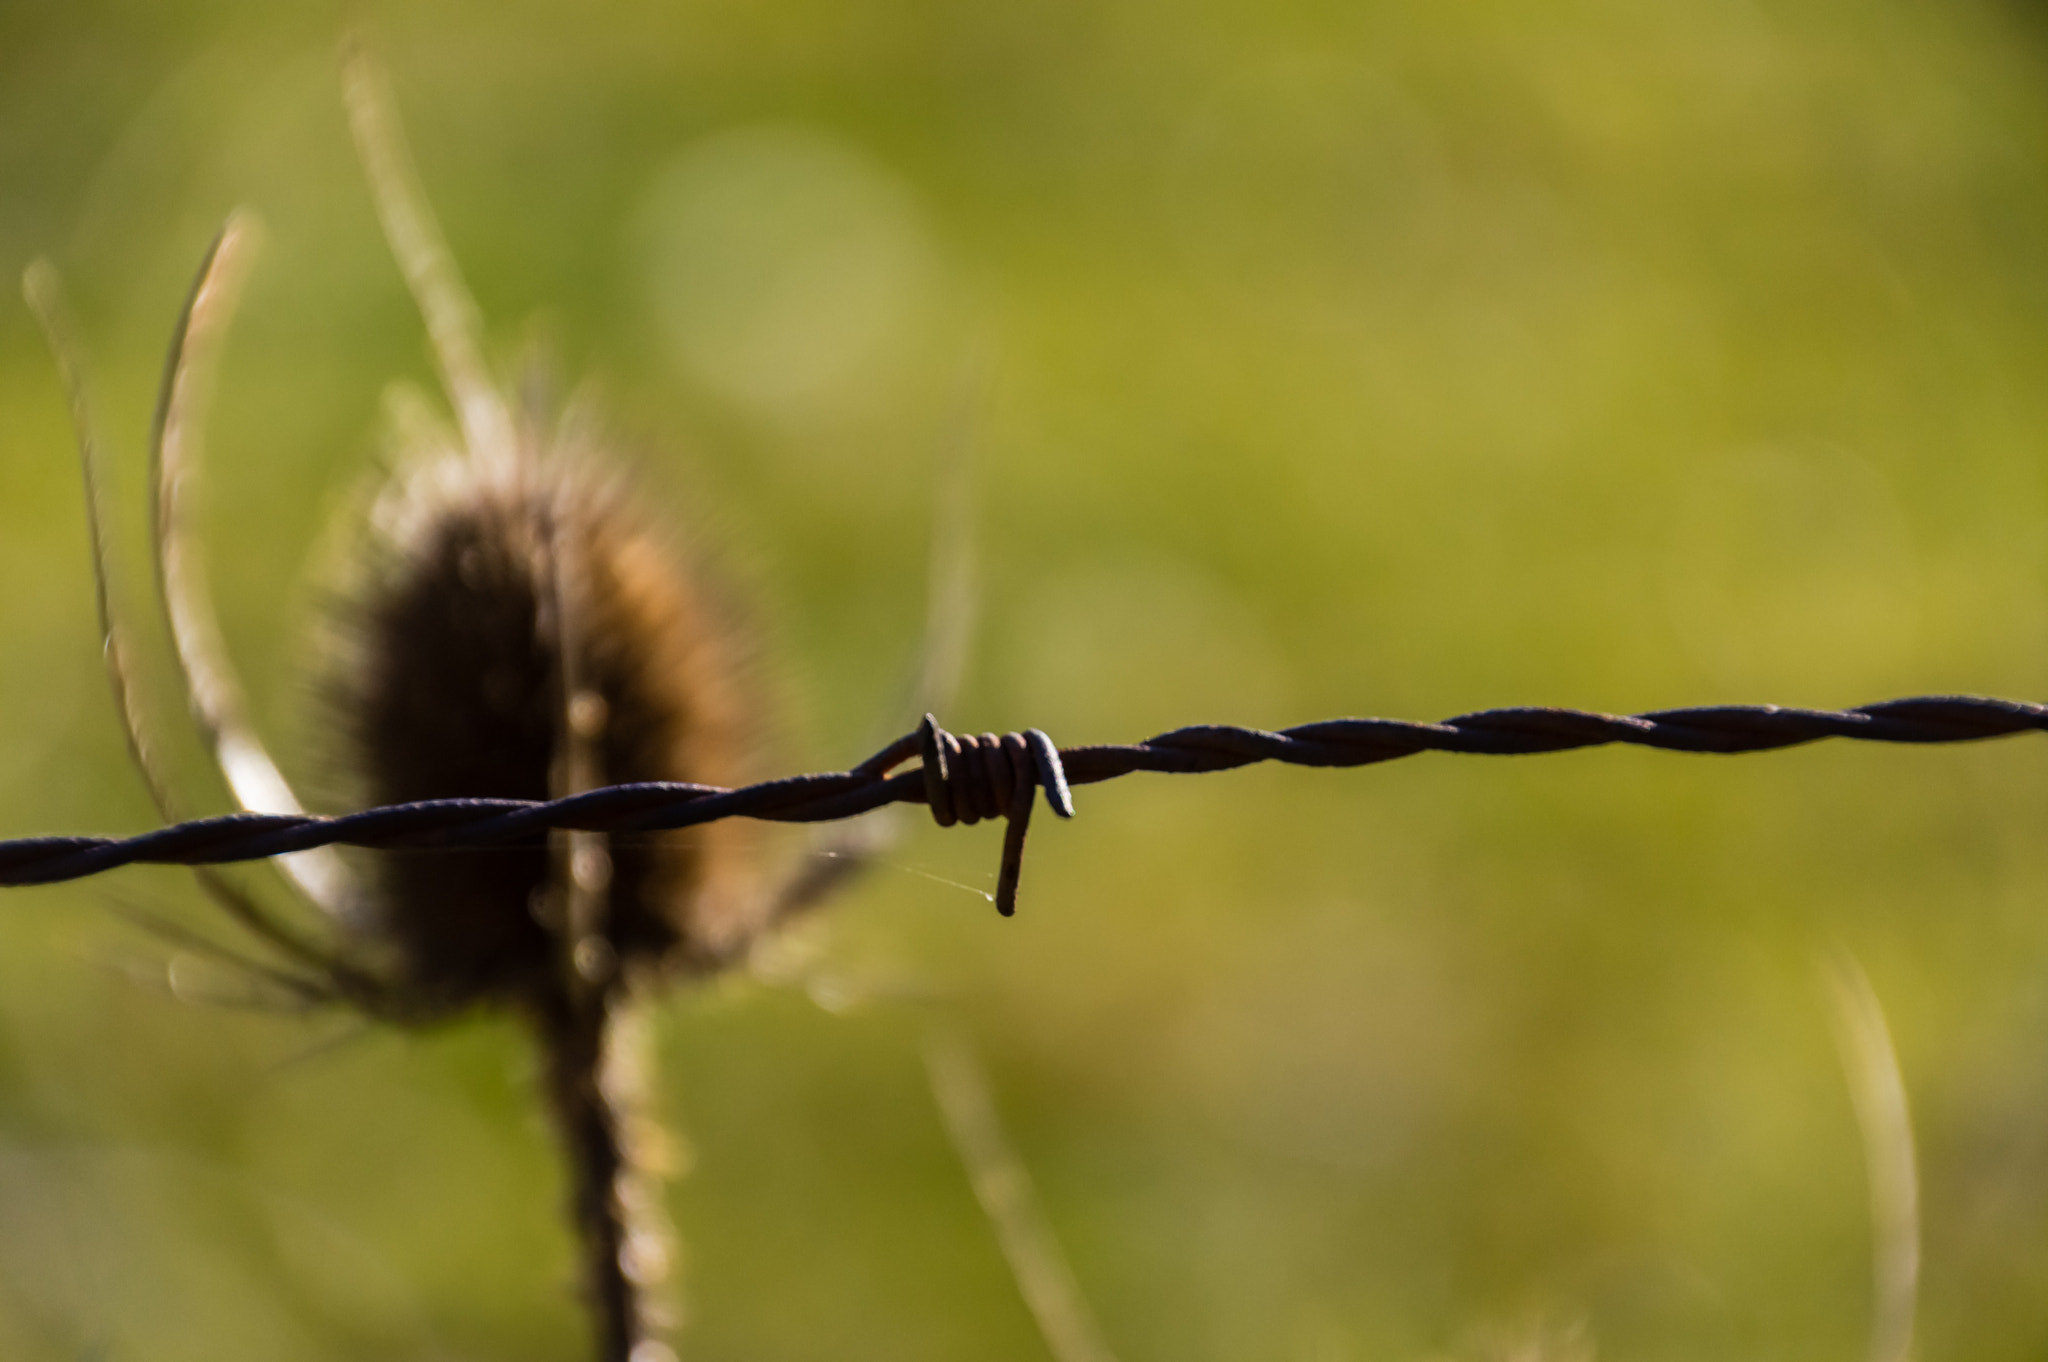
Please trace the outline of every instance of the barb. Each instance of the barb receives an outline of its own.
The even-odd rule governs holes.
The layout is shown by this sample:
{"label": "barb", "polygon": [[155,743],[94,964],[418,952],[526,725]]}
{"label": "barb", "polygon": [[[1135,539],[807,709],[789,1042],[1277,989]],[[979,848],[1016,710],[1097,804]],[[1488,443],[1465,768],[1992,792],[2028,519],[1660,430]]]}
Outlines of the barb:
{"label": "barb", "polygon": [[[186,822],[130,838],[42,837],[0,842],[0,888],[74,880],[133,863],[203,865],[260,859],[328,845],[411,850],[477,848],[535,841],[554,829],[615,833],[672,830],[737,817],[800,823],[836,821],[894,803],[927,803],[941,826],[999,816],[1009,820],[997,906],[1012,911],[1033,789],[1043,789],[1056,814],[1072,817],[1070,786],[1097,783],[1140,771],[1191,774],[1226,770],[1271,760],[1306,767],[1358,767],[1429,751],[1490,755],[1529,755],[1620,743],[1683,752],[1727,754],[1774,750],[1832,737],[1912,744],[1963,742],[2048,729],[2048,705],[1982,697],[1934,696],[1891,700],[1839,712],[1760,706],[1713,706],[1618,716],[1560,708],[1528,707],[1481,711],[1432,724],[1388,719],[1336,719],[1273,732],[1218,724],[1182,728],[1133,744],[1057,748],[1042,732],[957,738],[931,720],[847,771],[786,777],[736,789],[679,782],[607,786],[547,802],[477,798],[420,801],[338,816],[237,814]],[[916,755],[919,768],[895,770]]]}

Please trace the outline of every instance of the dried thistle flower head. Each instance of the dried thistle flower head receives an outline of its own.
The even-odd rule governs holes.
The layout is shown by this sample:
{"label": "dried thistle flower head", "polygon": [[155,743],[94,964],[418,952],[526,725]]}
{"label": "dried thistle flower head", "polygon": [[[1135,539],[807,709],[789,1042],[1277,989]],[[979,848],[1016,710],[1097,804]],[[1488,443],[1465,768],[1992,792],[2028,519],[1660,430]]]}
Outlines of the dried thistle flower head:
{"label": "dried thistle flower head", "polygon": [[[365,806],[466,795],[544,800],[605,784],[646,781],[736,784],[748,710],[736,679],[730,632],[662,533],[646,522],[622,475],[594,450],[541,429],[538,419],[521,422],[508,449],[416,451],[375,502],[365,553],[337,609],[336,637],[321,684],[342,759]],[[626,839],[581,838],[564,867],[560,847],[513,847],[487,855],[427,852],[379,858],[374,867],[372,930],[394,949],[399,988],[435,1008],[534,999],[559,985],[561,932],[573,927],[588,973],[638,975],[668,964],[703,972],[731,959],[753,924],[738,878],[738,828],[716,826]]]}
{"label": "dried thistle flower head", "polygon": [[[355,51],[344,69],[349,115],[387,238],[423,316],[457,431],[415,439],[371,507],[364,547],[326,622],[333,640],[318,685],[354,795],[372,806],[439,798],[552,799],[613,783],[656,781],[735,785],[749,719],[729,628],[586,423],[509,401],[481,362],[476,313],[416,182],[379,72]],[[659,1196],[636,1161],[644,1057],[632,1052],[624,1008],[636,983],[669,971],[703,974],[738,960],[769,925],[816,900],[857,858],[843,856],[791,876],[781,893],[751,893],[743,830],[730,823],[632,837],[558,831],[544,843],[476,851],[413,849],[353,861],[328,850],[281,856],[279,864],[321,920],[314,931],[209,868],[194,871],[202,887],[267,949],[266,957],[207,947],[305,1004],[342,1004],[383,1020],[418,1026],[478,1005],[503,1009],[525,1020],[542,1053],[542,1086],[561,1138],[598,1356],[604,1362],[661,1362],[664,1311],[652,1297],[667,1259]],[[249,812],[297,813],[301,804],[248,722],[206,591],[182,496],[197,461],[204,398],[254,232],[237,214],[209,252],[175,332],[151,445],[158,597],[175,644],[192,716],[238,802]],[[37,264],[25,282],[71,393],[85,478],[107,667],[135,762],[166,822],[180,821],[179,802],[131,693],[127,636],[113,607],[97,445],[54,270]]]}

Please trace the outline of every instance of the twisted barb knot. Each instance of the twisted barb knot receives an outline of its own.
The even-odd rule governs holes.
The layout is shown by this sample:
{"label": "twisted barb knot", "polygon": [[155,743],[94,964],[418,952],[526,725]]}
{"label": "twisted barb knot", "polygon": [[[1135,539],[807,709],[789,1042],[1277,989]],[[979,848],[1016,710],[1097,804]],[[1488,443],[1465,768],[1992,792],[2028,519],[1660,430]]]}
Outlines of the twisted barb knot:
{"label": "twisted barb knot", "polygon": [[1042,730],[958,737],[942,729],[928,713],[916,733],[926,801],[934,820],[941,828],[1000,816],[1008,820],[995,899],[999,914],[1012,916],[1035,788],[1043,788],[1049,805],[1061,819],[1075,816],[1071,793],[1058,748]]}

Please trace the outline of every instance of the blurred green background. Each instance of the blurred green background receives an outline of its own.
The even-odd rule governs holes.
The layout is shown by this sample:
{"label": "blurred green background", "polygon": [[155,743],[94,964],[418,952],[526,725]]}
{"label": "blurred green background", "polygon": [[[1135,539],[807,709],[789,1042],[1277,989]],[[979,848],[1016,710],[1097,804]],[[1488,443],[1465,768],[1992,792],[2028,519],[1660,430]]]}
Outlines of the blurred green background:
{"label": "blurred green background", "polygon": [[[893,706],[919,633],[935,467],[965,429],[979,465],[980,630],[953,728],[1044,727],[1065,743],[1126,740],[1196,720],[1275,726],[1349,713],[1426,719],[1517,702],[1629,711],[1728,700],[1835,706],[1940,690],[2048,699],[2048,27],[2031,5],[1981,3],[970,3],[960,0],[309,5],[12,2],[0,10],[0,277],[48,252],[70,281],[118,474],[123,592],[146,602],[142,451],[158,364],[190,272],[228,209],[252,204],[269,231],[219,383],[200,513],[227,637],[286,769],[318,778],[302,680],[319,545],[374,468],[387,384],[431,381],[418,320],[379,236],[339,101],[338,36],[356,23],[387,60],[423,175],[507,366],[535,347],[594,380],[647,476],[758,609],[779,770],[839,767],[907,719]],[[1515,761],[1429,756],[1350,774],[1276,769],[1083,789],[1076,823],[1038,826],[1016,921],[983,903],[999,833],[917,824],[879,870],[781,952],[779,976],[672,996],[656,1012],[661,1098],[690,1156],[670,1199],[685,1245],[688,1359],[1045,1357],[933,1109],[918,1047],[934,1008],[966,1028],[1106,1335],[1124,1359],[1856,1359],[1870,1346],[1872,1229],[1863,1155],[1818,961],[1839,946],[1861,961],[1889,1015],[1919,1140],[1924,1237],[1918,1356],[2018,1360],[2048,1353],[2048,757],[2033,739],[1946,750],[1836,745],[1728,760],[1614,749]],[[419,1036],[184,1001],[158,984],[169,950],[111,908],[217,921],[178,873],[142,869],[0,903],[0,1358],[562,1358],[582,1355],[557,1178],[519,1033],[486,1019]],[[24,306],[0,307],[0,834],[138,831],[154,823],[101,682],[81,500],[60,386]],[[149,624],[145,690],[198,806],[226,807],[176,712],[162,632]]]}

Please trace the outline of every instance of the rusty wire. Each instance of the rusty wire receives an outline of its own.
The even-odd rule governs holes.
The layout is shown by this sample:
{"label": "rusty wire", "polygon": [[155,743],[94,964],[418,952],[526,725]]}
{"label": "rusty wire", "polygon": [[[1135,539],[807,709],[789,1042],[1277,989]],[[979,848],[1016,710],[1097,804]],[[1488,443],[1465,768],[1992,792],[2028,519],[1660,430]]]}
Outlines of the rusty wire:
{"label": "rusty wire", "polygon": [[[1727,754],[1773,750],[1833,737],[1897,743],[1950,743],[2048,729],[2048,705],[1983,697],[1930,695],[1834,711],[1761,706],[1711,706],[1620,716],[1552,707],[1497,708],[1430,723],[1383,719],[1337,719],[1273,731],[1218,725],[1184,727],[1132,744],[1057,748],[1042,731],[955,737],[927,716],[919,728],[846,771],[785,777],[735,789],[681,782],[614,785],[547,802],[484,798],[431,799],[332,817],[244,813],[194,820],[128,838],[73,836],[0,840],[0,887],[75,880],[128,864],[208,865],[260,859],[332,845],[389,850],[462,849],[532,842],[555,828],[620,834],[672,830],[738,817],[793,823],[833,822],[896,803],[926,803],[941,826],[1003,816],[1008,826],[996,900],[1006,916],[1013,909],[1026,829],[1037,789],[1062,818],[1074,815],[1068,787],[1105,781],[1138,771],[1201,774],[1272,760],[1304,767],[1356,767],[1429,751],[1492,755],[1538,754],[1619,743],[1674,751]],[[896,771],[914,756],[919,766]]]}

